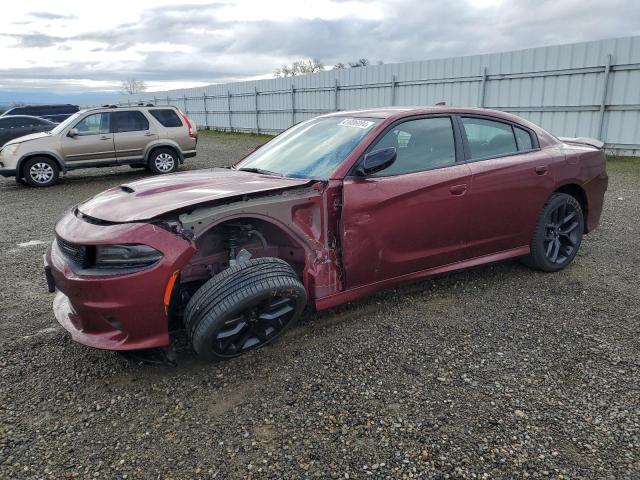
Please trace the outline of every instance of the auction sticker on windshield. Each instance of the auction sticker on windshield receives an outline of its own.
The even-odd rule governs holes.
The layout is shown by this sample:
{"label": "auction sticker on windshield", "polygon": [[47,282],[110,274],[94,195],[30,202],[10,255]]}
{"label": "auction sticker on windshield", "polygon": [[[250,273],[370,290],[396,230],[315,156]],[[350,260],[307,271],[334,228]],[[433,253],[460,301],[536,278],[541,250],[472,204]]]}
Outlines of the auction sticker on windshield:
{"label": "auction sticker on windshield", "polygon": [[374,123],[373,121],[360,120],[356,119],[344,119],[337,125],[343,126],[363,129],[367,129],[371,127]]}

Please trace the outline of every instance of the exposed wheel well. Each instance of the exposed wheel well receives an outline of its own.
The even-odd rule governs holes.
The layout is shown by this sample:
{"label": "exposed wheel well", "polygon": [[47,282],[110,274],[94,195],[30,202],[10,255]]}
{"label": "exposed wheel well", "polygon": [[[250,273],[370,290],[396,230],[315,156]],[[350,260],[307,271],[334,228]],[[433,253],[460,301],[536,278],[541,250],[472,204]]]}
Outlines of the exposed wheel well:
{"label": "exposed wheel well", "polygon": [[585,229],[588,223],[587,221],[588,217],[588,202],[586,194],[582,187],[576,184],[567,184],[557,189],[554,193],[565,193],[570,195],[576,199],[579,203],[583,212]]}
{"label": "exposed wheel well", "polygon": [[[205,279],[216,274],[234,264],[238,259],[250,254],[251,258],[266,257],[280,258],[290,264],[301,279],[305,264],[305,249],[300,243],[282,228],[266,220],[243,217],[225,221],[214,226],[196,240],[197,251],[182,274],[183,281]],[[248,253],[240,253],[243,249]]]}
{"label": "exposed wheel well", "polygon": [[149,151],[146,157],[146,162],[149,162],[154,152],[155,151],[159,149],[166,149],[170,150],[174,152],[178,158],[178,162],[182,163],[182,157],[180,153],[176,147],[169,145],[158,145],[153,147],[149,150]]}
{"label": "exposed wheel well", "polygon": [[56,157],[52,155],[44,153],[44,154],[39,153],[35,154],[29,155],[21,159],[17,171],[17,177],[20,178],[24,177],[24,173],[23,170],[25,165],[29,160],[37,157],[41,157],[49,159],[53,161],[58,167],[62,171],[66,170],[64,167]]}

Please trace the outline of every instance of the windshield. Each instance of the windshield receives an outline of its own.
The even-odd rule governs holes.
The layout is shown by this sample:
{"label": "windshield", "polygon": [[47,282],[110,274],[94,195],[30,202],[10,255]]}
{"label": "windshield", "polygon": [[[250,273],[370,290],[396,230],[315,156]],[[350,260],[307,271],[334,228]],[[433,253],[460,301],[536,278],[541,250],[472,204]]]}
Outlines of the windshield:
{"label": "windshield", "polygon": [[55,135],[61,133],[64,129],[75,121],[80,115],[84,113],[84,111],[79,111],[66,119],[51,130],[51,133]]}
{"label": "windshield", "polygon": [[240,162],[235,168],[239,170],[246,170],[279,175],[288,177],[327,180],[331,174],[380,120],[342,117],[324,117],[303,122],[282,133]]}

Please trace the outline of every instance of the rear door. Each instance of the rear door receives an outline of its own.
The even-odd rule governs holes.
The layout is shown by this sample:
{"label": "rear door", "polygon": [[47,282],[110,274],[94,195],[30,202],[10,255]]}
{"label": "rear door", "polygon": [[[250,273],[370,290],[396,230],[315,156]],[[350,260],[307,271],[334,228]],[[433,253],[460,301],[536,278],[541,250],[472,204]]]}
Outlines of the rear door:
{"label": "rear door", "polygon": [[114,140],[116,156],[119,163],[130,163],[130,162],[143,159],[146,146],[158,138],[158,133],[156,127],[152,125],[143,113],[137,110],[127,110],[123,111],[117,111],[112,113],[112,130],[114,133]]}
{"label": "rear door", "polygon": [[86,162],[90,164],[110,164],[115,163],[115,152],[113,139],[113,135],[110,130],[110,112],[88,114],[71,127],[76,129],[78,133],[74,138],[66,135],[61,140],[61,144],[65,162],[71,163]]}
{"label": "rear door", "polygon": [[455,262],[461,258],[468,226],[468,203],[466,192],[470,179],[470,166],[456,162],[462,158],[462,145],[457,139],[451,116],[433,116],[401,122],[388,129],[368,151],[392,147],[397,149],[396,162],[383,171],[364,177],[349,177],[344,180],[342,217],[343,231],[343,260],[348,288],[372,283]]}
{"label": "rear door", "polygon": [[462,116],[460,120],[466,148],[466,154],[472,174],[471,187],[469,194],[470,224],[468,244],[464,257],[473,258],[529,245],[539,213],[553,186],[553,180],[549,174],[549,156],[539,149],[535,133],[523,127],[490,117]]}

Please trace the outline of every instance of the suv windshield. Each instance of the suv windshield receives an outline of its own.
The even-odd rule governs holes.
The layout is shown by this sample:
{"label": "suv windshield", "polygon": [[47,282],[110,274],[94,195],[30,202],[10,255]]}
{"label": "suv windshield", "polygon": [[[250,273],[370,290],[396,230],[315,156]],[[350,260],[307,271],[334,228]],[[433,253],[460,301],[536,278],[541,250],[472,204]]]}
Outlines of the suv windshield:
{"label": "suv windshield", "polygon": [[79,111],[66,119],[51,130],[51,134],[55,135],[60,133],[68,126],[77,120],[78,117],[84,113],[84,111]]}
{"label": "suv windshield", "polygon": [[380,120],[379,119],[338,117],[324,117],[303,122],[289,129],[273,139],[236,165],[235,169],[299,178],[308,178],[322,180],[327,180],[331,174]]}

